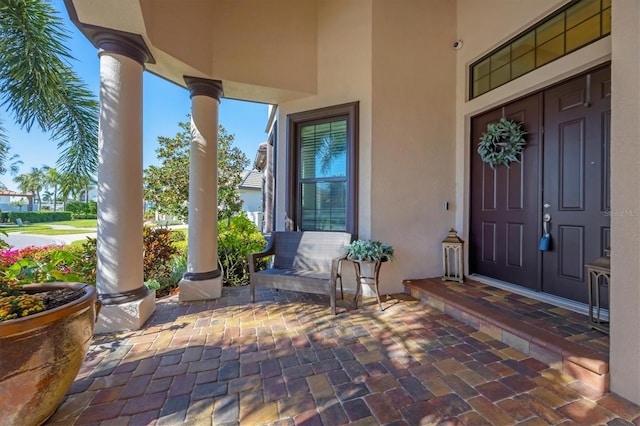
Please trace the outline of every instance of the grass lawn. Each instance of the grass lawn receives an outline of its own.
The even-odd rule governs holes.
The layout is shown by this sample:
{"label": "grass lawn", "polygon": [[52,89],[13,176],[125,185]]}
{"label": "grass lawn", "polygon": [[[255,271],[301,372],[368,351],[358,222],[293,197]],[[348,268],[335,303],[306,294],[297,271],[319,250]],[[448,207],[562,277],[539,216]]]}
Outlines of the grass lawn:
{"label": "grass lawn", "polygon": [[79,228],[88,228],[97,229],[97,219],[78,219],[76,220],[67,221],[53,222],[48,222],[47,225],[64,225],[73,226]]}
{"label": "grass lawn", "polygon": [[25,225],[21,227],[16,226],[12,227],[5,227],[1,228],[4,232],[9,233],[20,232],[29,233],[33,233],[37,231],[42,231],[51,230],[50,226],[38,224],[39,225]]}
{"label": "grass lawn", "polygon": [[[77,234],[93,232],[97,230],[97,219],[80,219],[82,220],[63,221],[32,224],[19,227],[18,226],[4,227],[0,228],[1,229],[8,233],[20,232],[26,234],[50,235],[48,236],[58,235]],[[63,225],[71,227],[75,229],[52,229],[51,225]]]}
{"label": "grass lawn", "polygon": [[50,228],[40,229],[34,230],[29,228],[25,229],[23,226],[23,234],[32,234],[52,236],[58,235],[81,234],[94,232],[97,230],[93,229],[54,229]]}

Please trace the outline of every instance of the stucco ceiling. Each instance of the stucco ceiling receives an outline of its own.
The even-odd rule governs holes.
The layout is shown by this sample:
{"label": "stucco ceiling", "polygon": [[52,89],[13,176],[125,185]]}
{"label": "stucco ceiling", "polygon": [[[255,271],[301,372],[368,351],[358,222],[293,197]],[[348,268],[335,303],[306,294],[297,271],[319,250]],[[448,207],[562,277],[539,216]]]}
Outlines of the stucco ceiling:
{"label": "stucco ceiling", "polygon": [[97,31],[112,30],[141,36],[153,59],[145,64],[146,70],[184,87],[184,76],[193,76],[223,81],[224,97],[277,104],[281,102],[315,94],[317,86],[317,6],[315,0],[272,0],[264,1],[241,0],[64,0],[70,17],[90,40]]}

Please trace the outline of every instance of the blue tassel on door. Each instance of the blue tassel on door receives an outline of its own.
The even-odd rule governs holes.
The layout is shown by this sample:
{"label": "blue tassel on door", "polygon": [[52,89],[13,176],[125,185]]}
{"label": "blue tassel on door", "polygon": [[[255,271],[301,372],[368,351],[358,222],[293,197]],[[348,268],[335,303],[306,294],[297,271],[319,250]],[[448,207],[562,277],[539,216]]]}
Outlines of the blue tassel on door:
{"label": "blue tassel on door", "polygon": [[549,251],[550,248],[551,236],[549,233],[544,233],[540,240],[539,247],[540,252],[541,251]]}

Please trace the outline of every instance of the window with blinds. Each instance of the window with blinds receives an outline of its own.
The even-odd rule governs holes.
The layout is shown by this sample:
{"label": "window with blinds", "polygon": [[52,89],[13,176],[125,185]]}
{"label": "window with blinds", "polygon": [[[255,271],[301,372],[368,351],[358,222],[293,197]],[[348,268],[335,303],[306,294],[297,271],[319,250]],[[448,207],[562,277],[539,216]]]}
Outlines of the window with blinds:
{"label": "window with blinds", "polygon": [[301,230],[327,230],[346,231],[347,195],[347,118],[321,123],[300,126],[300,158],[299,177],[301,196]]}
{"label": "window with blinds", "polygon": [[289,156],[290,173],[288,212],[288,218],[295,218],[295,228],[300,230],[337,231],[355,232],[357,201],[356,191],[357,169],[357,102],[323,109],[289,115]]}

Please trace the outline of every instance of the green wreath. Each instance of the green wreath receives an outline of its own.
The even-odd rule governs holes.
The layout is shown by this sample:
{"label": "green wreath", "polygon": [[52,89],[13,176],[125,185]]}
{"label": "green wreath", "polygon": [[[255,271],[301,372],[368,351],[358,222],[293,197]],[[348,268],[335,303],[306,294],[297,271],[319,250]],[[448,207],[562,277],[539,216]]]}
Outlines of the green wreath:
{"label": "green wreath", "polygon": [[500,165],[504,165],[508,167],[511,162],[520,162],[521,154],[526,144],[524,137],[526,133],[522,128],[520,123],[501,118],[498,123],[490,123],[480,139],[477,150],[483,162],[487,163],[493,168]]}

